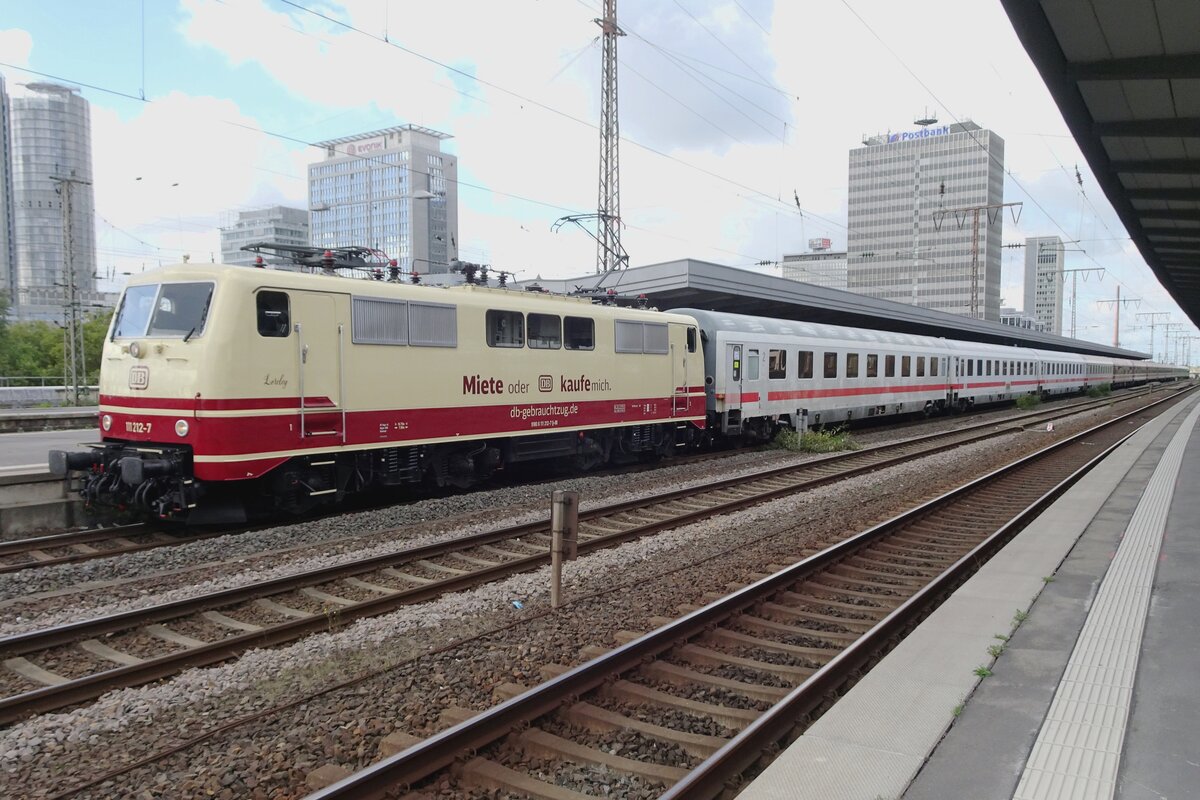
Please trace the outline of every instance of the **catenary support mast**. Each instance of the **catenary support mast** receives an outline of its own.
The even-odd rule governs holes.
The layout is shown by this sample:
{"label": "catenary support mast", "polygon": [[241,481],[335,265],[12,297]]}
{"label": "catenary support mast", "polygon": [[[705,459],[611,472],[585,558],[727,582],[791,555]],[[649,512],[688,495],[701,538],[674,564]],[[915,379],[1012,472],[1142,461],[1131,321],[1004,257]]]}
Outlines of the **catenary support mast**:
{"label": "catenary support mast", "polygon": [[619,130],[617,68],[617,37],[625,35],[616,22],[616,0],[604,0],[604,16],[595,20],[602,30],[602,67],[599,184],[597,216],[597,273],[605,273],[626,266],[627,258],[620,243],[619,154]]}

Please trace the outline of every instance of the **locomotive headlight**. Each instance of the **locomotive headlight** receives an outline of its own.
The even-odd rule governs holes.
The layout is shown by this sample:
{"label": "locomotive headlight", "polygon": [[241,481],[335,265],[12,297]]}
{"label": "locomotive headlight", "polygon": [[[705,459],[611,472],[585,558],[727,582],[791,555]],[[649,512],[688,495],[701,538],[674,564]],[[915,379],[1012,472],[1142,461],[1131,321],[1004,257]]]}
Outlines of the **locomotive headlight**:
{"label": "locomotive headlight", "polygon": [[186,420],[180,419],[175,424],[175,432],[180,437],[186,437],[189,431],[189,425]]}
{"label": "locomotive headlight", "polygon": [[103,431],[107,432],[111,429],[112,423],[112,418],[110,414],[105,414],[101,416],[101,424]]}
{"label": "locomotive headlight", "polygon": [[144,349],[141,343],[134,341],[129,346],[129,352],[134,358],[139,359],[143,357],[144,353]]}

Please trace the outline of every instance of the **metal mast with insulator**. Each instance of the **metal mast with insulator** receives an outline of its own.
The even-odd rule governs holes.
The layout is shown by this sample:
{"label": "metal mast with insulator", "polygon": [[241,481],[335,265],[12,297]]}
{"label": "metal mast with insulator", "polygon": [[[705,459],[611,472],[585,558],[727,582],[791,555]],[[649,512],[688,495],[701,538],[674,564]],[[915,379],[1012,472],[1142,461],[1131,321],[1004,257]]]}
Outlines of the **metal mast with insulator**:
{"label": "metal mast with insulator", "polygon": [[626,266],[627,258],[620,243],[619,161],[618,159],[619,133],[617,81],[617,37],[625,35],[616,23],[616,0],[604,0],[604,17],[593,20],[602,28],[602,66],[599,185],[597,217],[597,273],[605,273]]}

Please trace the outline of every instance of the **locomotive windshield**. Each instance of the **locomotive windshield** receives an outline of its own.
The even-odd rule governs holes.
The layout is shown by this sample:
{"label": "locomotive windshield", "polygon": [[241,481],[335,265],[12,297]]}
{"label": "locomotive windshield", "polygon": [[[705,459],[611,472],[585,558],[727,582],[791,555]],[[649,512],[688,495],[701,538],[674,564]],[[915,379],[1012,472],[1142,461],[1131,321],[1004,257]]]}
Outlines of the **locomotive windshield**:
{"label": "locomotive windshield", "polygon": [[188,338],[203,332],[213,290],[213,283],[180,283],[130,286],[125,292],[113,326],[113,339],[142,336],[183,337]]}

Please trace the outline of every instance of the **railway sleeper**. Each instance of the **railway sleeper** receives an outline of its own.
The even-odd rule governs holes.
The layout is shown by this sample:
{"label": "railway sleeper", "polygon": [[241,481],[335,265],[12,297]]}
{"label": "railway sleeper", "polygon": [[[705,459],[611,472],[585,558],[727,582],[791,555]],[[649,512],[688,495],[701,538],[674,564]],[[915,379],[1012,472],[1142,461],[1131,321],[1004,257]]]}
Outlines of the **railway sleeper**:
{"label": "railway sleeper", "polygon": [[735,666],[775,675],[788,681],[800,682],[815,672],[815,670],[805,667],[771,663],[724,653],[720,651],[694,644],[685,644],[674,651],[675,657],[693,664],[713,666]]}
{"label": "railway sleeper", "polygon": [[633,718],[584,702],[577,702],[560,713],[569,722],[593,732],[629,731],[670,744],[677,745],[690,755],[706,759],[726,744],[727,740],[720,737],[675,730]]}
{"label": "railway sleeper", "polygon": [[833,655],[814,655],[812,651],[821,652],[820,650],[792,644],[724,628],[719,628],[700,637],[699,642],[729,647],[749,647],[782,654],[813,664],[822,665]]}
{"label": "railway sleeper", "polygon": [[761,715],[758,711],[721,706],[675,696],[666,692],[626,680],[619,680],[600,688],[601,693],[611,699],[636,706],[646,704],[672,709],[709,718],[733,730],[741,731]]}
{"label": "railway sleeper", "polygon": [[905,587],[918,588],[924,585],[927,581],[921,578],[861,567],[846,562],[830,568],[829,573],[845,581],[852,581],[876,585],[883,584],[893,587]]}
{"label": "railway sleeper", "polygon": [[[749,614],[737,616],[736,622],[745,627],[782,636],[821,640],[821,632],[794,626]],[[789,653],[809,659],[817,663],[825,663],[838,653],[836,647],[820,647],[805,645],[792,645],[785,642],[780,642],[787,645]],[[719,629],[711,634],[715,636],[726,631]]]}
{"label": "railway sleeper", "polygon": [[545,782],[482,757],[476,757],[451,772],[459,779],[482,788],[514,793],[518,795],[543,800],[590,800],[589,796],[557,785]]}
{"label": "railway sleeper", "polygon": [[676,686],[683,687],[691,685],[725,689],[752,699],[773,703],[779,702],[788,692],[789,688],[764,686],[705,673],[661,660],[657,660],[643,666],[639,670],[640,675]]}
{"label": "railway sleeper", "polygon": [[824,582],[829,576],[821,576],[822,579],[811,579],[799,585],[796,589],[801,592],[817,594],[825,593],[841,597],[858,598],[869,601],[869,604],[845,604],[854,609],[863,608],[879,611],[897,607],[904,599],[850,589]]}
{"label": "railway sleeper", "polygon": [[[907,588],[904,584],[885,582],[877,576],[870,576],[866,577],[840,574],[842,572],[835,569],[830,569],[823,575],[819,585],[837,586],[837,591],[854,596],[858,596],[885,603],[893,603],[897,605],[911,593],[905,593],[902,597],[894,593],[898,590],[902,591]],[[871,591],[872,588],[887,591]],[[857,590],[852,587],[862,587]]]}
{"label": "railway sleeper", "polygon": [[[811,579],[793,588],[797,593],[811,597],[819,602],[826,602],[826,595],[830,595],[832,600],[838,604],[838,608],[845,608],[849,610],[866,610],[873,614],[882,615],[887,614],[888,610],[894,608],[904,601],[897,599],[891,599],[883,595],[873,595],[864,591],[855,591],[851,589],[844,589]],[[857,597],[868,602],[860,603],[848,602],[846,597]]]}
{"label": "railway sleeper", "polygon": [[830,640],[849,643],[874,626],[874,621],[854,620],[828,615],[773,602],[767,602],[762,604],[759,612],[768,615],[779,615],[794,620],[801,620],[840,627],[847,632],[831,631],[820,629],[803,628]]}
{"label": "railway sleeper", "polygon": [[788,590],[782,593],[780,599],[792,605],[809,606],[815,605],[861,615],[874,620],[880,619],[889,613],[888,609],[875,606],[869,606],[839,601],[824,597],[813,595],[803,594],[797,591]]}
{"label": "railway sleeper", "polygon": [[514,744],[521,750],[529,755],[603,767],[629,775],[636,776],[667,785],[677,783],[687,775],[688,770],[678,767],[640,761],[579,744],[535,727],[513,735]]}
{"label": "railway sleeper", "polygon": [[915,575],[914,579],[924,583],[921,578],[935,576],[941,572],[936,567],[928,566],[918,566],[899,563],[895,561],[885,561],[873,558],[865,554],[859,554],[851,557],[842,562],[842,567],[857,567],[861,564],[863,570],[879,570],[881,574],[892,574],[882,571],[886,568],[895,569],[899,568]]}

